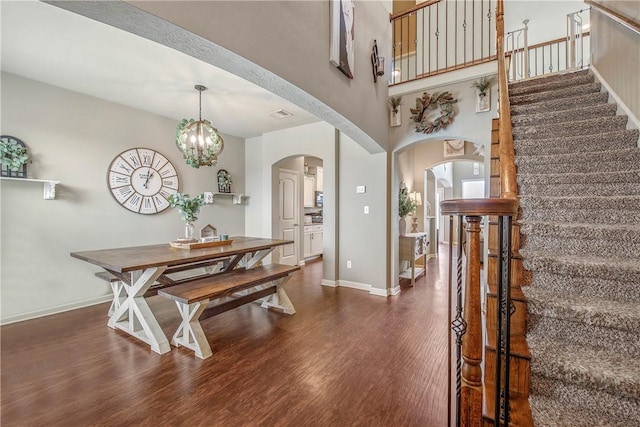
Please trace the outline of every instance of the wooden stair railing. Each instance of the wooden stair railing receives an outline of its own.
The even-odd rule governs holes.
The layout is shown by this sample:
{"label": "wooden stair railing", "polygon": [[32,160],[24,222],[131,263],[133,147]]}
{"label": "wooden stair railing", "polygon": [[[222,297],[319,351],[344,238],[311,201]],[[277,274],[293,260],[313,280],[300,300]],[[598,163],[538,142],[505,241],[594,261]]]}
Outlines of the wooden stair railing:
{"label": "wooden stair railing", "polygon": [[[528,400],[530,368],[530,354],[525,340],[526,302],[520,287],[526,276],[519,253],[519,226],[516,222],[519,210],[518,194],[507,77],[508,67],[504,49],[504,0],[498,0],[496,8],[496,42],[498,62],[499,118],[493,121],[492,133],[490,187],[490,199],[445,200],[441,204],[442,215],[450,215],[450,233],[453,237],[454,216],[458,218],[458,248],[455,286],[452,276],[454,270],[450,264],[450,300],[455,293],[455,319],[451,322],[450,339],[455,345],[455,385],[455,408],[449,411],[449,425],[475,426],[504,425],[533,426]],[[487,257],[487,308],[483,325],[480,271],[480,225],[484,216],[489,229],[489,253]],[[466,258],[464,288],[462,282],[463,258]],[[455,258],[450,248],[450,261]],[[463,243],[463,231],[467,237]],[[482,372],[484,362],[484,378]]]}
{"label": "wooden stair railing", "polygon": [[[454,413],[456,426],[483,426],[483,412],[485,407],[482,369],[483,357],[483,347],[486,340],[482,318],[482,306],[480,254],[480,224],[483,217],[498,216],[499,225],[498,236],[501,246],[498,258],[498,264],[500,268],[499,292],[502,310],[498,310],[497,319],[492,320],[497,325],[495,338],[497,343],[503,342],[504,346],[498,346],[497,360],[505,359],[506,363],[497,365],[495,371],[495,384],[509,384],[510,339],[504,339],[510,335],[509,324],[511,302],[510,297],[511,243],[511,222],[518,212],[518,202],[514,199],[489,199],[469,199],[447,200],[440,203],[442,215],[450,215],[450,236],[454,235],[454,217],[458,216],[456,271],[456,288],[455,319],[451,322],[452,330],[455,334],[455,384],[456,384]],[[502,421],[508,426],[509,414],[509,387],[503,387],[501,393],[493,393],[494,398],[495,418],[498,424]],[[462,272],[463,256],[463,244],[465,249],[466,266],[464,276]],[[452,305],[454,284],[450,283],[450,310]],[[451,265],[454,257],[450,256],[450,271],[454,271]],[[450,332],[449,345],[454,340]],[[449,411],[449,423],[451,426],[451,411]],[[462,294],[464,288],[464,308]],[[465,283],[462,287],[463,275]],[[466,236],[463,242],[463,232]]]}

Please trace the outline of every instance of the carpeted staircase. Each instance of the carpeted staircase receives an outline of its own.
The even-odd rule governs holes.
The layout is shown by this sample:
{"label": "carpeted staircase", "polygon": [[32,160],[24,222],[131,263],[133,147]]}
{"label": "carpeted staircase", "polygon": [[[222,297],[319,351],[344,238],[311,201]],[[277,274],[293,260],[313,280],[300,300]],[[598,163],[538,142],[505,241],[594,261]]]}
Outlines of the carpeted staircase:
{"label": "carpeted staircase", "polygon": [[531,273],[530,285],[522,287],[527,299],[527,341],[532,354],[530,404],[536,426],[640,426],[640,153],[637,130],[626,130],[627,116],[616,115],[616,105],[607,103],[608,97],[586,69],[579,72],[510,84],[510,97],[521,210],[522,239],[521,250],[525,266]]}

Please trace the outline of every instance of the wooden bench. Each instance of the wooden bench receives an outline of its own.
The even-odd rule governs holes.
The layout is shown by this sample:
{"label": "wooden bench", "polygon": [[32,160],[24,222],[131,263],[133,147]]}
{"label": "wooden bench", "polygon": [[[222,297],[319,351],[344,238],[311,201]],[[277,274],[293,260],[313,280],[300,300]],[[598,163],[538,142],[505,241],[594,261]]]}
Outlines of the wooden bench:
{"label": "wooden bench", "polygon": [[[182,322],[171,340],[171,344],[177,347],[183,346],[193,350],[196,356],[202,359],[209,358],[212,354],[210,346],[199,321],[262,298],[262,307],[267,308],[271,307],[280,309],[286,314],[295,314],[295,309],[282,287],[289,280],[291,273],[300,269],[300,267],[277,264],[271,264],[247,269],[238,269],[225,273],[158,290],[158,294],[175,301],[182,318]],[[210,301],[214,303],[209,306]]]}
{"label": "wooden bench", "polygon": [[[156,295],[159,289],[180,284],[185,283],[209,276],[217,271],[217,266],[224,270],[229,265],[231,258],[223,258],[213,261],[200,262],[172,267],[166,269],[162,276],[158,278],[157,282],[144,294],[145,298]],[[112,289],[113,297],[111,305],[108,311],[108,316],[111,317],[126,297],[125,280],[115,275],[108,271],[95,272],[95,276],[109,283]],[[168,277],[168,275],[184,271],[193,270],[199,268],[203,268],[208,269],[208,273],[174,280]]]}

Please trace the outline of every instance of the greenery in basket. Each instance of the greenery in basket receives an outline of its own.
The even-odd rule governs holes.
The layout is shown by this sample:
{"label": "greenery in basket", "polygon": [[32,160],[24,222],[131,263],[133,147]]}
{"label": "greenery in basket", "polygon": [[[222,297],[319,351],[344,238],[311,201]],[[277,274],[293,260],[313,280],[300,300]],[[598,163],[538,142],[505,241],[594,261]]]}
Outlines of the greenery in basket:
{"label": "greenery in basket", "polygon": [[209,128],[211,130],[208,135],[214,143],[208,146],[200,159],[196,151],[188,148],[187,134],[186,129],[197,122],[193,119],[183,119],[178,125],[176,129],[176,144],[182,153],[187,164],[195,168],[199,168],[201,166],[214,166],[217,162],[217,156],[222,150],[224,145],[222,137],[217,133],[217,129],[213,127],[210,121],[206,120],[202,120]]}
{"label": "greenery in basket", "polygon": [[407,188],[401,188],[399,196],[399,214],[401,218],[403,218],[414,211],[417,206],[413,200],[409,196]]}
{"label": "greenery in basket", "polygon": [[176,207],[178,208],[183,220],[187,222],[193,222],[197,220],[197,216],[205,202],[204,194],[200,194],[192,198],[190,198],[189,194],[177,193],[171,195],[168,199],[171,207]]}
{"label": "greenery in basket", "polygon": [[1,158],[0,163],[12,171],[18,171],[27,161],[29,157],[27,153],[26,147],[12,140],[6,141],[2,140],[0,143]]}

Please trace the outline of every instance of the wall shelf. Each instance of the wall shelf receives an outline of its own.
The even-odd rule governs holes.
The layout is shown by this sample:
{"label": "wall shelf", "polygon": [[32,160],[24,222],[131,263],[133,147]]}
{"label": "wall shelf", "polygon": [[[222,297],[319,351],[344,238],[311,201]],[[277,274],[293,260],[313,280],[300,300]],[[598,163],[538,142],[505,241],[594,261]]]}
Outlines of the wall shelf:
{"label": "wall shelf", "polygon": [[43,183],[43,198],[46,200],[54,200],[56,197],[56,185],[61,183],[56,180],[36,179],[24,178],[4,177],[0,177],[3,180],[19,181],[28,182],[38,182]]}
{"label": "wall shelf", "polygon": [[248,197],[241,193],[229,193],[213,192],[213,196],[215,197],[220,196],[228,196],[232,197],[232,203],[235,205],[243,204],[246,198]]}

